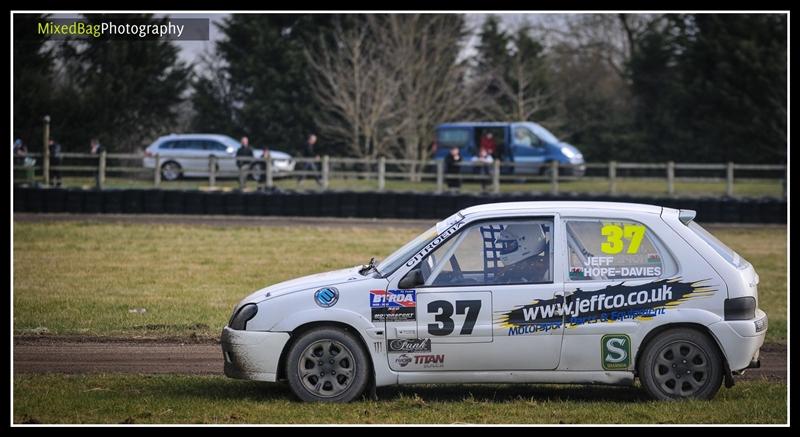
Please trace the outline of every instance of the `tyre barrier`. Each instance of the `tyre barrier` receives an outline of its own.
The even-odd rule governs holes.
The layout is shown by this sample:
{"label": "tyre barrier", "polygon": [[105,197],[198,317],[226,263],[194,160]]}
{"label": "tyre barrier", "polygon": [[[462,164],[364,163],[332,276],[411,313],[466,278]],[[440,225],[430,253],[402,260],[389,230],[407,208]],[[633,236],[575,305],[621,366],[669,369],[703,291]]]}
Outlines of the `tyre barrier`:
{"label": "tyre barrier", "polygon": [[151,214],[160,214],[164,213],[164,194],[166,190],[161,190],[152,189],[146,190],[143,195],[144,199],[144,212]]}
{"label": "tyre barrier", "polygon": [[43,188],[15,186],[13,190],[13,212],[79,213],[184,214],[332,217],[388,218],[411,219],[442,219],[462,209],[479,204],[522,201],[605,201],[643,203],[697,211],[697,221],[709,223],[721,222],[740,223],[774,223],[785,224],[787,220],[787,200],[775,198],[734,198],[722,197],[684,198],[566,194],[556,195],[526,193],[478,195],[474,194],[395,192],[356,192],[352,191],[306,192],[289,191],[275,192],[206,192],[194,190],[114,189],[104,190],[84,189]]}
{"label": "tyre barrier", "polygon": [[122,198],[123,199],[122,212],[128,214],[133,214],[142,213],[144,210],[144,190],[136,189],[131,189],[129,190],[124,190]]}

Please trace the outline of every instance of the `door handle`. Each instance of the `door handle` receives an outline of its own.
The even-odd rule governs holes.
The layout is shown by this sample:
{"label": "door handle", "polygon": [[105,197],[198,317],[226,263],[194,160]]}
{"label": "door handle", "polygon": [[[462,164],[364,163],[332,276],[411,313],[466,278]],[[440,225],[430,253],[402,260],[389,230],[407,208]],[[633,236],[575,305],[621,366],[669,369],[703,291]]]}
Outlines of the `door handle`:
{"label": "door handle", "polygon": [[565,291],[561,290],[563,291],[557,291],[554,293],[554,297],[569,297],[575,294],[576,291],[574,290],[569,291]]}
{"label": "door handle", "polygon": [[416,327],[412,328],[398,328],[400,327],[396,328],[396,337],[399,338],[411,338],[416,339],[417,337],[417,331]]}

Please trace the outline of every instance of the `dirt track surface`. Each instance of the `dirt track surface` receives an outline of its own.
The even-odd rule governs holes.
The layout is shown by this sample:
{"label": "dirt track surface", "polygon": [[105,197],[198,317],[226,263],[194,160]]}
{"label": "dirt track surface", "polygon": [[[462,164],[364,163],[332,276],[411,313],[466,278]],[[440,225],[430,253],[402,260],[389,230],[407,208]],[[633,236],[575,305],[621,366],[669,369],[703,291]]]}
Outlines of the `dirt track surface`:
{"label": "dirt track surface", "polygon": [[[65,341],[47,337],[43,338],[15,338],[14,353],[14,373],[44,373],[48,372],[73,374],[78,373],[211,374],[223,374],[223,359],[220,346],[214,339],[190,340],[185,342],[165,341],[157,339],[147,339],[133,342],[125,339],[101,339],[77,338]],[[787,350],[785,345],[769,344],[761,348],[761,369],[749,369],[744,375],[735,378],[750,380],[765,379],[775,381],[786,381],[787,365]]]}

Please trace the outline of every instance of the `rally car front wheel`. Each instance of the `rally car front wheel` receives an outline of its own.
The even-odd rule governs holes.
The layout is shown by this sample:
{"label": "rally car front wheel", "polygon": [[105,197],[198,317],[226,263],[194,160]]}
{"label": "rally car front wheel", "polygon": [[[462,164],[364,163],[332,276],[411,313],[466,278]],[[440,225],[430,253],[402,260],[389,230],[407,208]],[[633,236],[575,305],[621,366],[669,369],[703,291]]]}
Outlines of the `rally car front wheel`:
{"label": "rally car front wheel", "polygon": [[370,369],[368,358],[360,343],[352,334],[338,328],[317,328],[302,334],[291,346],[286,363],[286,373],[291,390],[301,400],[309,402],[348,402],[360,396],[366,388],[369,380],[368,373]]}
{"label": "rally car front wheel", "polygon": [[721,386],[724,371],[721,354],[713,340],[703,333],[693,329],[681,328],[662,332],[646,346],[639,364],[639,376],[643,387],[655,399],[666,400],[686,398],[703,399],[712,399]]}

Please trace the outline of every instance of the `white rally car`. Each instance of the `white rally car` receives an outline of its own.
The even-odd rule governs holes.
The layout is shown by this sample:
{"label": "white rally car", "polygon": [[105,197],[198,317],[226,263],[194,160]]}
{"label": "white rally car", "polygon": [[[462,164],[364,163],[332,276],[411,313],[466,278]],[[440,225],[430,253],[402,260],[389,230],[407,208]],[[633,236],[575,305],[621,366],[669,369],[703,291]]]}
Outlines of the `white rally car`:
{"label": "white rally car", "polygon": [[731,387],[734,374],[759,365],[759,352],[767,330],[767,315],[758,308],[758,276],[751,264],[692,221],[696,212],[636,204],[593,202],[521,202],[489,204],[468,208],[435,225],[376,265],[359,266],[295,279],[256,291],[238,304],[221,337],[226,376],[263,381],[287,380],[294,394],[305,401],[351,401],[369,388],[398,384],[461,383],[532,383],[633,384],[635,376],[652,398],[713,398],[723,381]]}

